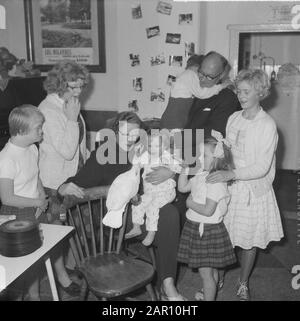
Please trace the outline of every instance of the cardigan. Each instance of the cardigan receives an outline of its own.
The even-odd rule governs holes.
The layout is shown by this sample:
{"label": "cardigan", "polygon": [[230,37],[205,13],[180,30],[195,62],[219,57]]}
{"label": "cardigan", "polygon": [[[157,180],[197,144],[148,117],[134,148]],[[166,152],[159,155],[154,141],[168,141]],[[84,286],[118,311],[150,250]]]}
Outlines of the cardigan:
{"label": "cardigan", "polygon": [[56,94],[49,94],[40,104],[38,108],[42,112],[45,117],[45,122],[43,126],[43,131],[44,133],[43,140],[40,145],[40,157],[39,161],[40,177],[44,186],[53,189],[57,189],[68,177],[73,176],[77,172],[79,159],[79,148],[85,162],[89,153],[86,148],[86,132],[84,120],[80,114],[80,116],[83,126],[84,131],[83,138],[79,147],[79,126],[77,122],[68,120],[63,111],[64,101]]}
{"label": "cardigan", "polygon": [[[254,196],[257,198],[267,193],[272,188],[272,184],[275,176],[275,152],[277,147],[278,135],[275,122],[271,116],[266,113],[262,108],[260,110],[249,126],[246,132],[245,143],[245,158],[246,166],[238,169],[234,169],[235,179],[246,181]],[[239,117],[242,117],[242,111],[238,111],[231,115],[228,121],[226,129],[227,136],[231,125],[231,123]]]}

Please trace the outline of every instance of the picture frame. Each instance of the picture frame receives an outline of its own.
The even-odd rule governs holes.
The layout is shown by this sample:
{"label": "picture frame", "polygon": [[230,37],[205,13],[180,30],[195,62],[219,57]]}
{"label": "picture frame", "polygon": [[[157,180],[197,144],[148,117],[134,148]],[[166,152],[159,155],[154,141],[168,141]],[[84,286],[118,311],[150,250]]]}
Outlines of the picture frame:
{"label": "picture frame", "polygon": [[59,1],[43,0],[24,0],[25,25],[27,53],[27,59],[34,62],[36,68],[43,72],[47,72],[52,68],[54,64],[66,59],[75,61],[87,67],[90,72],[106,73],[105,44],[104,0],[86,0],[82,2],[78,2],[78,0],[63,0]]}

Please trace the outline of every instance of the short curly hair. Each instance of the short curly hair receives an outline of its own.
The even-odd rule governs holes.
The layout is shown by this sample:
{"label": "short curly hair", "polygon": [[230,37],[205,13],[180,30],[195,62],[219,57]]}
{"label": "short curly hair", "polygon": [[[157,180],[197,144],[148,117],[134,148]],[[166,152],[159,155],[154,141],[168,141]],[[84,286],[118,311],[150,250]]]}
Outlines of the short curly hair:
{"label": "short curly hair", "polygon": [[85,86],[89,81],[89,73],[87,69],[83,66],[73,61],[66,60],[56,64],[48,73],[46,80],[44,82],[44,88],[48,94],[57,93],[61,97],[67,90],[67,83],[70,82],[77,81],[78,79],[82,80]]}
{"label": "short curly hair", "polygon": [[270,80],[268,76],[263,70],[257,69],[242,69],[238,74],[234,82],[235,82],[235,88],[240,82],[245,81],[251,83],[256,91],[257,91],[259,95],[261,100],[267,97],[269,94],[270,89],[271,85]]}

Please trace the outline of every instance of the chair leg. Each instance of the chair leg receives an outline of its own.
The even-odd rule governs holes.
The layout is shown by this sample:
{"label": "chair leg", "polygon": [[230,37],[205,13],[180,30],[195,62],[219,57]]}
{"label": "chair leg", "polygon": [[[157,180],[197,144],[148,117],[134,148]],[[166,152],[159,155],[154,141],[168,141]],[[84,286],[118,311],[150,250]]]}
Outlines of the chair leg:
{"label": "chair leg", "polygon": [[157,301],[157,297],[155,292],[151,283],[150,283],[146,285],[146,289],[150,297],[151,301]]}
{"label": "chair leg", "polygon": [[153,247],[149,246],[151,247],[148,247],[148,249],[150,256],[151,260],[154,270],[156,270],[156,263],[154,251]]}

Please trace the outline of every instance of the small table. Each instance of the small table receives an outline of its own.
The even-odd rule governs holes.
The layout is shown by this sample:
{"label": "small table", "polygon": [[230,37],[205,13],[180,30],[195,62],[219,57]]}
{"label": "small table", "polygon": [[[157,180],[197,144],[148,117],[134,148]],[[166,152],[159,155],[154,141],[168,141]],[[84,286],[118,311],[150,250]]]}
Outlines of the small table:
{"label": "small table", "polygon": [[36,262],[42,258],[44,259],[53,298],[54,301],[59,301],[59,299],[54,277],[51,263],[50,258],[50,253],[53,248],[64,240],[70,235],[74,228],[70,226],[66,226],[45,224],[40,224],[40,226],[44,240],[42,246],[38,249],[32,253],[28,255],[20,257],[5,257],[0,254],[0,292],[3,290],[27,270]]}

